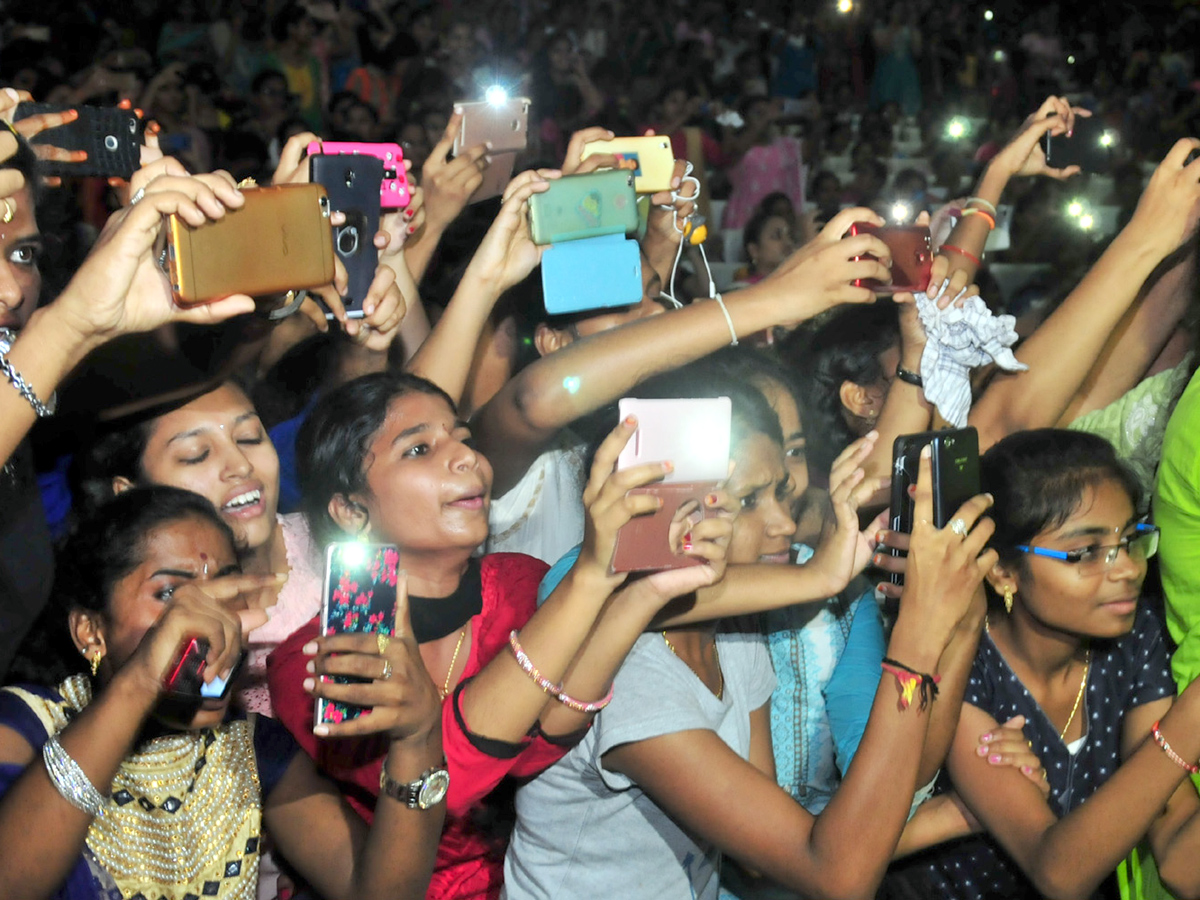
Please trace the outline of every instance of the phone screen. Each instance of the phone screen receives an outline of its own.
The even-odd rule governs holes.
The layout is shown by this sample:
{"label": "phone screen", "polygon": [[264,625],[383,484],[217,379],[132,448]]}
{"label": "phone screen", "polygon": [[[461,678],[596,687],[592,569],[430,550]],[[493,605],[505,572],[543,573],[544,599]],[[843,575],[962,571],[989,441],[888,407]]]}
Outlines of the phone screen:
{"label": "phone screen", "polygon": [[[330,544],[327,548],[321,627],[321,633],[326,636],[343,633],[391,634],[394,627],[397,603],[398,547],[393,544],[374,544],[353,541]],[[315,719],[319,723],[332,724],[359,717],[366,711],[364,707],[317,698]],[[332,680],[338,683],[363,683],[365,679],[333,675]]]}

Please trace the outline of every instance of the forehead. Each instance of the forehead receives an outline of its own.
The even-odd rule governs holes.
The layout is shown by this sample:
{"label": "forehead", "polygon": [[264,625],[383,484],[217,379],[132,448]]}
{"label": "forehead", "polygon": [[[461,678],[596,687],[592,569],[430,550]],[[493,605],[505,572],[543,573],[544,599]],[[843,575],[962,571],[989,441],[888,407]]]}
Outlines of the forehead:
{"label": "forehead", "polygon": [[211,557],[214,564],[218,566],[228,564],[236,559],[235,550],[230,542],[227,534],[214,523],[193,515],[181,519],[161,524],[146,535],[142,547],[142,568],[152,571],[165,567],[175,567],[202,558],[202,554]]}
{"label": "forehead", "polygon": [[232,385],[226,384],[158,418],[154,426],[154,434],[167,436],[183,427],[192,428],[207,422],[225,424],[248,413],[255,414],[254,407],[244,393]]}
{"label": "forehead", "polygon": [[453,410],[444,399],[436,395],[417,392],[409,392],[393,398],[389,401],[387,414],[379,434],[381,438],[392,435],[399,431],[421,424],[430,424],[457,420]]}
{"label": "forehead", "polygon": [[1136,512],[1134,505],[1125,488],[1118,482],[1109,477],[1096,484],[1086,486],[1077,506],[1061,525],[1046,529],[1037,539],[1045,538],[1049,540],[1087,533],[1103,536],[1120,536],[1135,518]]}
{"label": "forehead", "polygon": [[773,483],[783,480],[785,473],[781,450],[771,439],[760,433],[756,433],[733,445],[731,454],[736,463],[730,482],[730,489],[736,492],[747,487]]}

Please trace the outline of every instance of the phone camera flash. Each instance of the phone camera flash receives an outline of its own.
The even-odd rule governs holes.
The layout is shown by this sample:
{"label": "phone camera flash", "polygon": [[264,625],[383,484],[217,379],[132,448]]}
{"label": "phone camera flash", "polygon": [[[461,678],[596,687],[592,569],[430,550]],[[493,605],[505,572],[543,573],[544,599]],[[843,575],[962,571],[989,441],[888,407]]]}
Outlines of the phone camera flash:
{"label": "phone camera flash", "polygon": [[508,93],[501,85],[492,85],[485,90],[485,100],[490,104],[497,106],[503,105],[508,100]]}

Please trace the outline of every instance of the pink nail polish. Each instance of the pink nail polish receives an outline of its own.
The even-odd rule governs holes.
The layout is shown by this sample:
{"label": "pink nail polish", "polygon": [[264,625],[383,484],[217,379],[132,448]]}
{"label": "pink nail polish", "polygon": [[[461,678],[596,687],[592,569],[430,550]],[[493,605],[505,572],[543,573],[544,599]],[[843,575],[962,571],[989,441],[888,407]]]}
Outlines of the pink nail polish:
{"label": "pink nail polish", "polygon": [[988,758],[989,763],[995,764],[999,764],[1001,761],[1001,755],[993,755]]}
{"label": "pink nail polish", "polygon": [[1032,767],[1026,765],[1021,767],[1021,771],[1027,775],[1032,774],[1033,770]]}
{"label": "pink nail polish", "polygon": [[977,748],[977,754],[984,757],[987,753],[987,746],[981,746]]}

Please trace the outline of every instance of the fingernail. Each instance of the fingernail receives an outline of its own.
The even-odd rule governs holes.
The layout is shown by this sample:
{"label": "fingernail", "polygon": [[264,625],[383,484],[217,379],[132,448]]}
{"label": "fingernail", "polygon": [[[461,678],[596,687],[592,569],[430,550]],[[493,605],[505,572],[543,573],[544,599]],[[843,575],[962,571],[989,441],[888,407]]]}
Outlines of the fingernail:
{"label": "fingernail", "polygon": [[994,503],[995,499],[993,494],[989,492],[986,492],[985,495],[988,499],[989,503]]}
{"label": "fingernail", "polygon": [[931,458],[931,447],[927,444],[922,448],[921,453],[921,458],[927,459]]}
{"label": "fingernail", "polygon": [[317,736],[322,737],[329,735],[329,730],[327,726],[323,725],[318,725],[313,728],[313,734]]}
{"label": "fingernail", "polygon": [[661,463],[664,472],[668,473],[674,471],[674,466],[673,462],[668,460]]}
{"label": "fingernail", "polygon": [[887,533],[886,530],[881,530],[876,533],[875,537],[876,543],[882,543],[885,541]]}
{"label": "fingernail", "polygon": [[910,485],[907,489],[907,492],[910,497],[915,497],[916,490],[915,486]]}
{"label": "fingernail", "polygon": [[693,543],[689,540],[685,540],[682,544],[682,548],[684,552],[690,552],[693,548]]}
{"label": "fingernail", "polygon": [[977,754],[981,756],[986,756],[988,747],[984,746],[977,747]]}
{"label": "fingernail", "polygon": [[453,110],[455,114],[462,114],[463,110],[463,108],[459,105],[455,105]]}
{"label": "fingernail", "polygon": [[405,219],[411,219],[415,213],[413,209],[409,208],[404,211],[403,215]]}
{"label": "fingernail", "polygon": [[1071,138],[1073,135],[1073,129],[1067,132],[1067,138]]}
{"label": "fingernail", "polygon": [[306,671],[312,674],[315,674],[315,659],[310,659],[306,664]]}
{"label": "fingernail", "polygon": [[878,553],[873,556],[873,564],[877,566],[881,565],[883,561],[883,554]]}
{"label": "fingernail", "polygon": [[316,642],[311,642],[303,646],[301,653],[305,655],[315,655],[318,650],[318,646]]}
{"label": "fingernail", "polygon": [[406,229],[406,233],[410,235],[414,233],[417,226],[409,224]]}
{"label": "fingernail", "polygon": [[981,743],[985,744],[989,742],[993,739],[993,733],[988,733],[981,736],[980,741]]}
{"label": "fingernail", "polygon": [[118,107],[122,109],[130,109],[132,106],[132,101],[129,99],[123,99],[118,102]]}
{"label": "fingernail", "polygon": [[307,678],[303,680],[302,686],[305,691],[311,691],[315,686],[315,680],[312,678]]}
{"label": "fingernail", "polygon": [[706,504],[710,506],[715,506],[718,504],[719,500],[718,496],[715,494],[708,494],[705,499]]}
{"label": "fingernail", "polygon": [[288,580],[290,573],[288,572],[277,572],[273,573],[276,580],[282,583]]}
{"label": "fingernail", "polygon": [[143,110],[139,108],[134,108],[135,115],[139,118],[143,118],[144,114]]}
{"label": "fingernail", "polygon": [[629,415],[624,420],[623,424],[629,427],[634,427],[637,423],[637,418],[633,415]]}
{"label": "fingernail", "polygon": [[71,120],[77,119],[79,115],[78,109],[72,109],[65,112],[64,119]]}
{"label": "fingernail", "polygon": [[1026,765],[1021,767],[1021,771],[1027,775],[1032,774],[1033,770],[1031,766]]}
{"label": "fingernail", "polygon": [[995,764],[999,764],[1002,760],[1001,756],[997,754],[994,754],[988,757],[989,763]]}

